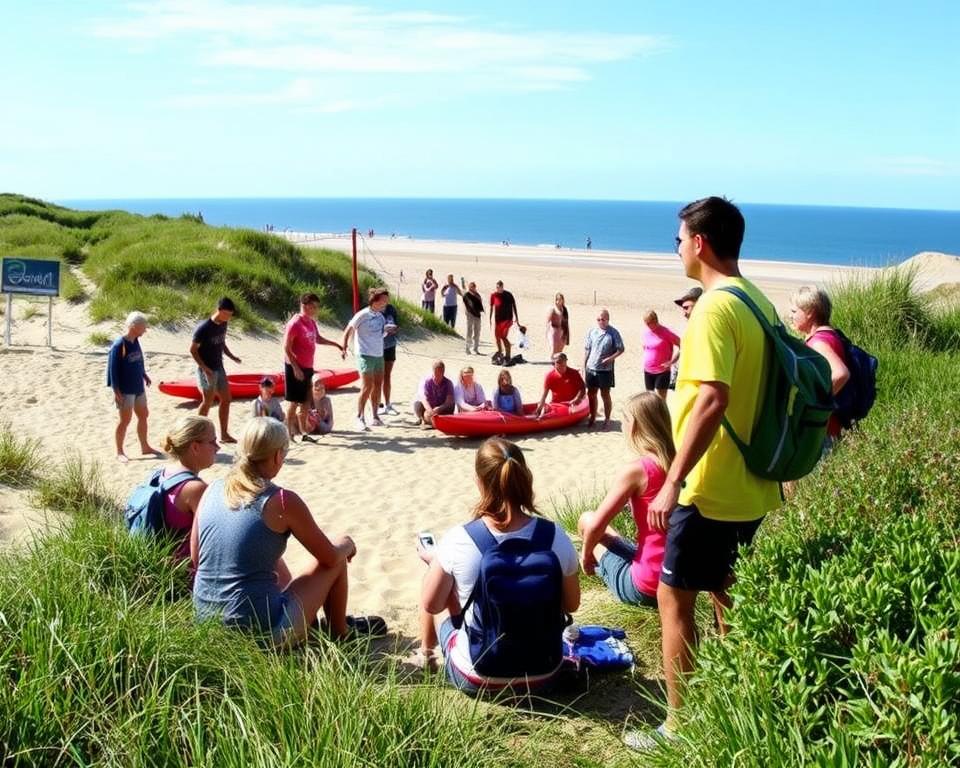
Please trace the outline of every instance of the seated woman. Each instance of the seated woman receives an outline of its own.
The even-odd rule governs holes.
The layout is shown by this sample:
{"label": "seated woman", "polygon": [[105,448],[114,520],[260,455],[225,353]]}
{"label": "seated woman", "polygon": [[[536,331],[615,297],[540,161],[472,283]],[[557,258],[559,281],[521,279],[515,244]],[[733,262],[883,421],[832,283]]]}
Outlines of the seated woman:
{"label": "seated woman", "polygon": [[489,402],[485,398],[483,387],[474,379],[474,369],[468,365],[460,370],[458,382],[454,387],[454,399],[458,412],[467,412],[487,410],[491,407]]}
{"label": "seated woman", "polygon": [[218,447],[214,423],[207,418],[192,415],[181,418],[166,435],[162,449],[177,461],[163,468],[161,481],[179,481],[166,483],[164,497],[164,526],[179,542],[173,556],[178,560],[188,559],[190,555],[190,533],[199,503],[207,485],[199,476],[199,472],[213,465]]}
{"label": "seated woman", "polygon": [[[290,442],[285,424],[265,416],[248,420],[238,445],[234,464],[225,479],[215,481],[205,491],[191,534],[191,554],[196,570],[193,598],[196,613],[199,619],[216,618],[227,624],[263,634],[279,646],[292,646],[303,640],[322,607],[330,634],[337,639],[353,633],[385,634],[385,623],[377,617],[353,618],[346,615],[348,591],[347,566],[357,552],[355,544],[347,535],[331,540],[321,531],[303,500],[296,494],[276,485],[273,481],[282,468]],[[299,572],[291,574],[282,557],[291,533],[311,556]]]}
{"label": "seated woman", "polygon": [[[500,438],[489,438],[477,451],[475,462],[476,479],[481,496],[473,511],[474,520],[447,531],[436,547],[420,548],[420,556],[429,566],[422,591],[419,662],[432,667],[436,662],[434,648],[439,642],[446,665],[446,677],[455,687],[469,694],[506,689],[539,689],[554,679],[562,660],[561,637],[566,614],[576,611],[580,602],[577,556],[570,539],[558,525],[536,516],[532,475],[518,446]],[[488,578],[488,564],[509,553],[516,564],[512,574],[501,571],[498,578]]]}
{"label": "seated woman", "polygon": [[512,378],[508,370],[502,369],[498,377],[498,385],[494,392],[491,402],[493,409],[506,413],[511,413],[519,416],[523,414],[523,407],[520,392],[512,383]]}
{"label": "seated woman", "polygon": [[[620,470],[612,486],[596,511],[583,513],[577,523],[582,542],[581,564],[585,573],[592,574],[599,568],[599,575],[613,594],[621,602],[637,606],[657,607],[657,590],[666,542],[666,533],[651,528],[647,519],[647,507],[660,490],[675,454],[669,413],[663,399],[653,392],[645,392],[631,396],[625,405],[623,428],[629,444],[638,457]],[[636,525],[636,542],[626,540],[609,525],[621,509],[628,503]]]}
{"label": "seated woman", "polygon": [[329,434],[333,429],[333,415],[332,402],[326,393],[325,384],[318,379],[313,382],[312,405],[307,415],[307,424],[311,434]]}

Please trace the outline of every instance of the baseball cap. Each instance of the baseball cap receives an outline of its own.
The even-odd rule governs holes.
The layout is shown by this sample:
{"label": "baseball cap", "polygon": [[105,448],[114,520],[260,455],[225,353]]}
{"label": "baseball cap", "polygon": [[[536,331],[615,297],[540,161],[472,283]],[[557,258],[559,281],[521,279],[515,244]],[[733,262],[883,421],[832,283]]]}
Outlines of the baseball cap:
{"label": "baseball cap", "polygon": [[676,305],[681,306],[687,301],[697,301],[702,296],[703,290],[701,287],[697,286],[691,288],[679,298],[673,301]]}

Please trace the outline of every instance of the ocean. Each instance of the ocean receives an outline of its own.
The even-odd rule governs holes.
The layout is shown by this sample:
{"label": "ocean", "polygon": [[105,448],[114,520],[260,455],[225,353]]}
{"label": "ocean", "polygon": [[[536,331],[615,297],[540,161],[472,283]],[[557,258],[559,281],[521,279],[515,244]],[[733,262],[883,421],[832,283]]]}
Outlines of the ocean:
{"label": "ocean", "polygon": [[[170,216],[200,212],[208,224],[237,227],[331,233],[344,233],[355,227],[364,234],[373,229],[376,235],[459,241],[584,248],[589,237],[594,249],[673,253],[679,202],[582,201],[558,200],[314,198],[175,199],[63,200],[60,204],[84,210],[117,209],[148,215],[158,213]],[[944,211],[753,204],[740,204],[747,223],[741,258],[858,266],[882,266],[900,262],[924,250],[960,254],[960,211]]]}

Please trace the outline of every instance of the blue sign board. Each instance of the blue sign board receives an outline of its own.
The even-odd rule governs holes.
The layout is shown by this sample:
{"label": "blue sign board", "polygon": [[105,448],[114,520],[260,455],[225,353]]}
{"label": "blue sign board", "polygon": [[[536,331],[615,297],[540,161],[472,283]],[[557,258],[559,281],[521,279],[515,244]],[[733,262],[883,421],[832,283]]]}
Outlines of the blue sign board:
{"label": "blue sign board", "polygon": [[0,284],[0,292],[37,295],[58,296],[60,284],[60,261],[4,257],[2,261],[2,284]]}

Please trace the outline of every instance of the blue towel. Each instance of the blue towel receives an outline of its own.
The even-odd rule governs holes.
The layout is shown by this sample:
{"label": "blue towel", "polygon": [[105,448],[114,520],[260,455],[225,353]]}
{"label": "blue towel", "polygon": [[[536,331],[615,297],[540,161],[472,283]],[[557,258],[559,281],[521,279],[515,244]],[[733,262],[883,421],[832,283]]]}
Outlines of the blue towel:
{"label": "blue towel", "polygon": [[595,625],[579,626],[579,636],[571,643],[564,639],[564,656],[578,666],[583,665],[596,669],[620,670],[631,668],[634,663],[634,656],[624,641],[626,634],[622,629],[611,628]]}

